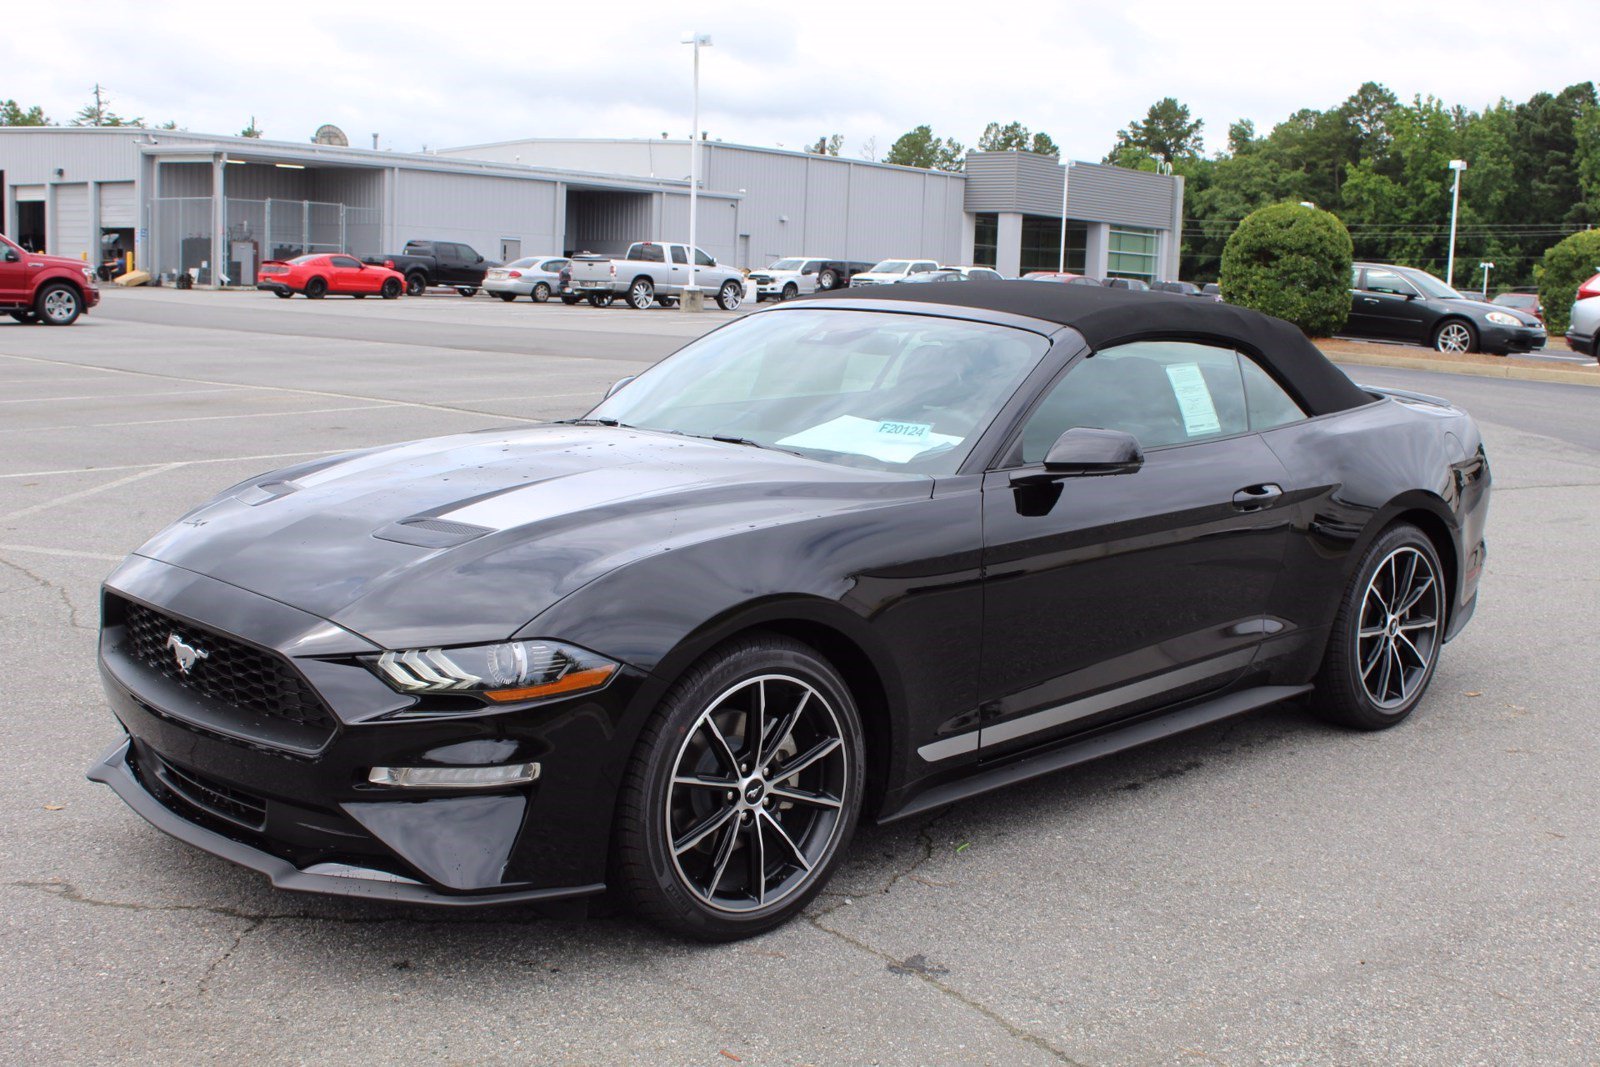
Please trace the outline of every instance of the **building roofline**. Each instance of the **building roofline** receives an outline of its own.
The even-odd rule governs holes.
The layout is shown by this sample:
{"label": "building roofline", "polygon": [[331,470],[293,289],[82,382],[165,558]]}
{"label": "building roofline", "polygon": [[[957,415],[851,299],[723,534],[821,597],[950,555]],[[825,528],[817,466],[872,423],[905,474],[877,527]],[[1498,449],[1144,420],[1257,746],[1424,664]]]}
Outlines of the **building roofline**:
{"label": "building roofline", "polygon": [[[963,172],[913,167],[847,156],[833,156],[792,149],[713,140],[700,142],[708,148],[729,148],[775,155],[790,156],[862,166],[885,168],[897,171],[920,173],[949,178],[963,178]],[[642,144],[688,146],[691,142],[686,138],[661,138],[639,137],[632,138],[602,137],[524,137],[480,144],[442,148],[438,151],[454,154],[489,148],[501,148],[524,144]]]}

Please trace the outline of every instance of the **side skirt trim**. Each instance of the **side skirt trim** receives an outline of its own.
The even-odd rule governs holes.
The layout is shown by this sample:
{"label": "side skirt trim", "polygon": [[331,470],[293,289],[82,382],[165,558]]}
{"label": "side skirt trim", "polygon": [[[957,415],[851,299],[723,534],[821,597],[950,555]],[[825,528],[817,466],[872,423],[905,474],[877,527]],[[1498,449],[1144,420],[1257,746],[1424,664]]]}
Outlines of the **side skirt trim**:
{"label": "side skirt trim", "polygon": [[1309,692],[1312,685],[1293,686],[1262,686],[1224,695],[1172,713],[1153,717],[984,771],[957,781],[932,788],[910,800],[905,807],[879,819],[880,824],[897,821],[947,804],[1090,761],[1232,717]]}

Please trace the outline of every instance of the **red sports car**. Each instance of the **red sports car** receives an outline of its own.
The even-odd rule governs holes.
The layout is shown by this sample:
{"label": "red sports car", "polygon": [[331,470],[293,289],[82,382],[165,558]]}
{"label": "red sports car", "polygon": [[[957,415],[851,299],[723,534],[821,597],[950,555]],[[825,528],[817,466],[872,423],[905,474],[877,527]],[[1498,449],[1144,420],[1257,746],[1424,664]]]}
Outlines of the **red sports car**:
{"label": "red sports car", "polygon": [[381,266],[366,264],[351,256],[343,254],[311,254],[284,261],[265,261],[258,271],[257,288],[274,292],[278,297],[286,299],[298,292],[311,299],[319,299],[330,294],[350,295],[359,299],[373,293],[385,299],[397,299],[405,290],[405,277],[397,271]]}

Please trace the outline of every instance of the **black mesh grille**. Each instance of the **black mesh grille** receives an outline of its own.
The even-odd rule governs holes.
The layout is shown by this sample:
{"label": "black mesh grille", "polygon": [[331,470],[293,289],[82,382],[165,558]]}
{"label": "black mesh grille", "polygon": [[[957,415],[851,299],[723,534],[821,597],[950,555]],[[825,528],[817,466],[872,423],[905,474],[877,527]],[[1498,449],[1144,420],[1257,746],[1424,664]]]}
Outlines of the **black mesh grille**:
{"label": "black mesh grille", "polygon": [[155,772],[161,783],[171,792],[190,805],[252,830],[261,830],[266,824],[266,803],[264,799],[226,785],[208,777],[179,767],[155,756]]}
{"label": "black mesh grille", "polygon": [[[283,658],[240,642],[212,630],[181,621],[131,601],[124,601],[125,653],[134,660],[213,703],[308,726],[333,729],[332,716],[310,685]],[[186,673],[179,666],[180,642],[197,653]]]}

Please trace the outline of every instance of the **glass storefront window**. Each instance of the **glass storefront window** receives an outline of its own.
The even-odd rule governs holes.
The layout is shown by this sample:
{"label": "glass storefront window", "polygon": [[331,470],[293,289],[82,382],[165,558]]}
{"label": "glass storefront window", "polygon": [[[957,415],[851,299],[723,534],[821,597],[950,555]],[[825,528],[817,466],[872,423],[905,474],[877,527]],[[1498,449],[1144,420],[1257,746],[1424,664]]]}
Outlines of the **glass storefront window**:
{"label": "glass storefront window", "polygon": [[[1060,263],[1060,219],[1046,216],[1025,215],[1022,222],[1020,272],[1026,274],[1032,271],[1056,271]],[[1087,239],[1087,224],[1068,219],[1065,269],[1069,272],[1083,274],[1085,270]]]}
{"label": "glass storefront window", "polygon": [[973,265],[993,267],[997,264],[998,218],[997,213],[976,213],[974,217],[974,242]]}
{"label": "glass storefront window", "polygon": [[1112,228],[1109,233],[1107,271],[1108,276],[1138,278],[1148,281],[1158,278],[1159,241],[1155,231],[1145,230]]}

